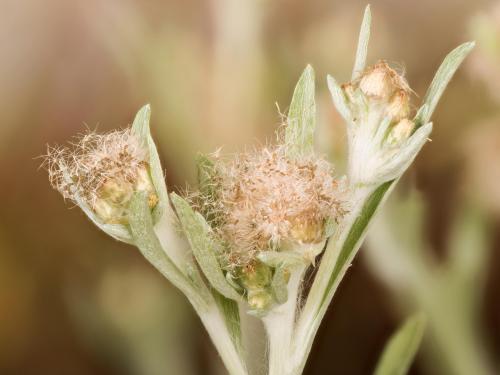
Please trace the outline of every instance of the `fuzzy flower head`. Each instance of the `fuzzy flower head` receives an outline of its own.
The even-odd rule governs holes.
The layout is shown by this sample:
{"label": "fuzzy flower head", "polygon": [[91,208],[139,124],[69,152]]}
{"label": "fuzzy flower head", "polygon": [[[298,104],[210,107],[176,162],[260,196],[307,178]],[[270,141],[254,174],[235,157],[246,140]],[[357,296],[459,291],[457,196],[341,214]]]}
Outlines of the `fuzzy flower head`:
{"label": "fuzzy flower head", "polygon": [[46,159],[51,185],[62,194],[64,198],[72,201],[79,205],[84,204],[89,207],[104,223],[115,224],[126,224],[128,204],[134,192],[143,191],[148,193],[150,208],[154,207],[158,201],[149,173],[148,154],[137,138],[132,134],[130,128],[101,135],[91,132],[83,135],[74,143],[72,148],[50,148]]}
{"label": "fuzzy flower head", "polygon": [[217,184],[213,202],[216,214],[220,219],[216,226],[216,230],[229,247],[228,262],[231,266],[244,266],[249,264],[259,252],[273,250],[282,251],[296,248],[301,245],[321,243],[325,238],[325,223],[331,219],[336,220],[343,215],[340,182],[334,178],[331,165],[325,160],[314,156],[293,159],[287,158],[283,145],[237,155],[234,159],[228,162],[218,161],[216,165],[217,171]]}
{"label": "fuzzy flower head", "polygon": [[403,75],[392,68],[383,60],[367,68],[357,76],[354,80],[339,87],[333,78],[329,77],[329,85],[335,102],[348,123],[348,141],[349,147],[348,176],[353,186],[374,186],[398,177],[405,170],[425,141],[432,128],[431,123],[415,132],[416,125],[411,116],[410,98],[412,91]]}

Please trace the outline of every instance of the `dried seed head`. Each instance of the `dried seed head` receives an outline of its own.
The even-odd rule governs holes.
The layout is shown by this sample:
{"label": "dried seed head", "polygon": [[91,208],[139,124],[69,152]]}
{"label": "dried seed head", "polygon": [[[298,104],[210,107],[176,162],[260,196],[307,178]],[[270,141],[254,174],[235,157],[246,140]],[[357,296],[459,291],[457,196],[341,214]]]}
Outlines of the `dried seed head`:
{"label": "dried seed head", "polygon": [[139,191],[149,192],[149,207],[154,207],[158,201],[149,173],[149,168],[147,152],[129,129],[122,131],[115,131],[102,135],[90,132],[79,138],[72,148],[50,148],[45,160],[51,185],[61,193],[65,199],[69,199],[77,203],[81,200],[90,207],[104,223],[126,223],[128,204],[134,192]]}
{"label": "dried seed head", "polygon": [[259,251],[293,247],[293,244],[316,243],[321,242],[324,238],[325,221],[330,218],[338,219],[344,212],[341,196],[342,190],[341,184],[334,178],[331,165],[323,159],[314,156],[297,159],[286,158],[284,147],[264,148],[253,152],[241,154],[229,162],[217,161],[217,184],[216,193],[213,197],[211,212],[217,212],[216,230],[227,244],[229,249],[227,262],[229,266],[242,266],[250,264]]}

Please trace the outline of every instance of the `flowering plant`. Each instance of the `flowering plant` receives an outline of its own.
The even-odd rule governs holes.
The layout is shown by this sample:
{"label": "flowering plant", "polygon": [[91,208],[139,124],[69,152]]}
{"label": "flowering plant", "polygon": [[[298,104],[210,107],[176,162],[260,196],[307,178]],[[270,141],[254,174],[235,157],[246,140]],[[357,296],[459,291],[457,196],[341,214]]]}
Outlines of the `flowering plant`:
{"label": "flowering plant", "polygon": [[[50,148],[47,160],[50,179],[54,187],[80,207],[98,227],[116,239],[135,245],[152,265],[185,294],[200,317],[229,372],[240,375],[248,374],[242,338],[241,313],[254,315],[263,322],[269,343],[269,375],[294,375],[302,372],[319,325],[336,290],[359,248],[374,214],[425,143],[432,129],[430,118],[444,89],[461,62],[473,47],[473,43],[463,44],[449,54],[438,71],[418,112],[412,118],[409,103],[412,92],[405,78],[383,61],[365,69],[371,18],[368,6],[365,12],[351,81],[341,86],[330,75],[327,80],[334,104],[346,122],[348,133],[348,172],[345,178],[337,178],[330,163],[314,152],[315,106],[314,70],[307,65],[295,88],[286,123],[278,133],[278,143],[228,158],[216,154],[198,157],[198,189],[184,197],[174,193],[168,194],[157,151],[149,130],[150,109],[147,105],[139,111],[130,129],[99,135],[91,133],[80,138],[74,149]],[[408,321],[389,343],[377,369],[377,374],[401,373],[407,369],[422,334],[422,317],[418,315]],[[304,273],[314,267],[313,283],[308,291],[304,286]]]}

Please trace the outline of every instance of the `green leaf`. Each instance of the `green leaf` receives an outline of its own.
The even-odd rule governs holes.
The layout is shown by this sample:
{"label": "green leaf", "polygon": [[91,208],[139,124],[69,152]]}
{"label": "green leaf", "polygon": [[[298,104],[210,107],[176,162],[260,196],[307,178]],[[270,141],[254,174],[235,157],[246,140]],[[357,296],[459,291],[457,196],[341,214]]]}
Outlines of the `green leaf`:
{"label": "green leaf", "polygon": [[376,368],[375,375],[403,375],[407,373],[415,355],[420,345],[424,332],[426,322],[425,317],[420,313],[414,315],[407,319],[403,326],[391,337],[385,348]]}
{"label": "green leaf", "polygon": [[199,154],[196,159],[197,171],[198,182],[200,191],[205,195],[211,195],[213,192],[213,180],[215,176],[215,166],[214,161],[205,155]]}
{"label": "green leaf", "polygon": [[278,267],[282,265],[286,265],[289,266],[303,264],[305,261],[303,255],[295,252],[284,251],[280,252],[274,251],[262,251],[256,256],[260,261],[270,267]]}
{"label": "green leaf", "polygon": [[236,300],[240,300],[240,296],[227,281],[219,263],[218,258],[222,251],[220,245],[215,241],[210,227],[201,214],[195,212],[185,200],[173,192],[170,197],[176,210],[184,232],[190,244],[194,255],[200,267],[212,286],[221,294],[227,298]]}
{"label": "green leaf", "polygon": [[293,158],[305,155],[312,154],[314,150],[314,141],[315,119],[316,110],[315,107],[315,94],[314,71],[312,67],[308,65],[302,74],[295,88],[288,115],[287,126],[285,132],[285,141],[288,156]]}
{"label": "green leaf", "polygon": [[162,247],[154,231],[152,215],[148,203],[146,193],[145,192],[135,193],[131,200],[129,210],[129,219],[130,231],[135,244],[147,260],[164,276],[175,286],[183,292],[196,307],[201,308],[208,306],[210,297],[205,287],[193,284],[175,265],[165,252]]}
{"label": "green leaf", "polygon": [[328,87],[332,97],[333,102],[336,108],[339,113],[347,122],[351,122],[352,120],[351,112],[347,103],[347,101],[343,91],[339,85],[336,81],[332,76],[328,75],[327,80]]}
{"label": "green leaf", "polygon": [[361,212],[352,225],[342,247],[329,281],[322,300],[321,305],[329,302],[328,298],[333,289],[337,287],[343,275],[343,270],[348,263],[351,262],[359,248],[364,235],[369,224],[377,209],[394,181],[388,181],[377,188],[369,197],[365,203]]}
{"label": "green leaf", "polygon": [[148,150],[151,179],[159,199],[158,203],[153,210],[153,217],[155,224],[160,220],[161,216],[165,213],[172,216],[172,211],[169,203],[165,177],[162,168],[158,152],[153,139],[150,133],[150,120],[151,112],[150,105],[147,104],[140,109],[136,115],[131,128],[132,133],[137,137]]}
{"label": "green leaf", "polygon": [[360,30],[356,55],[355,61],[352,74],[352,81],[358,78],[365,68],[368,49],[369,40],[370,36],[371,20],[371,14],[370,5],[367,5],[365,9],[363,19]]}
{"label": "green leaf", "polygon": [[[197,170],[197,174],[199,190],[204,198],[209,201],[215,201],[217,197],[217,190],[216,181],[217,173],[214,161],[205,155],[199,154],[196,160]],[[209,223],[215,223],[217,219],[217,213],[213,211],[213,205],[207,205],[201,208],[201,212]]]}
{"label": "green leaf", "polygon": [[220,310],[224,317],[225,323],[232,340],[237,350],[240,352],[242,348],[241,337],[241,330],[240,317],[238,303],[231,299],[226,298],[215,290],[213,290],[213,295],[216,302]]}
{"label": "green leaf", "polygon": [[131,130],[134,135],[143,142],[144,146],[147,146],[147,139],[150,134],[150,127],[149,127],[151,112],[150,104],[146,104],[138,111],[131,126]]}
{"label": "green leaf", "polygon": [[423,105],[427,105],[427,109],[419,111],[419,115],[415,118],[416,127],[421,126],[429,121],[434,111],[436,106],[444,91],[454,74],[465,58],[475,46],[475,42],[467,42],[457,47],[446,56],[438,70],[423,100]]}

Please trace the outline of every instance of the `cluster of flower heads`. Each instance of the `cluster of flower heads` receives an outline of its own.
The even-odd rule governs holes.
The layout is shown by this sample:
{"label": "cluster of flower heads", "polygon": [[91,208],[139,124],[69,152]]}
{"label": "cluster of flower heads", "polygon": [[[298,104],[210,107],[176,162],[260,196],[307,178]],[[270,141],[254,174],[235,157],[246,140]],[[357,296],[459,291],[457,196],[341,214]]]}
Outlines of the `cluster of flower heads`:
{"label": "cluster of flower heads", "polygon": [[148,154],[144,147],[130,129],[125,129],[103,134],[89,132],[81,136],[69,147],[49,148],[45,161],[49,174],[51,185],[62,194],[65,199],[69,199],[77,204],[85,203],[106,223],[126,223],[127,205],[135,191],[145,191],[149,193],[149,201],[150,207],[154,207],[158,200],[151,182],[149,174]]}
{"label": "cluster of flower heads", "polygon": [[297,158],[289,158],[286,154],[285,146],[274,146],[240,154],[228,161],[216,159],[214,184],[211,197],[201,197],[203,204],[209,203],[214,222],[212,227],[228,247],[226,263],[229,267],[248,266],[260,251],[275,250],[282,250],[298,244],[312,244],[321,242],[325,237],[325,223],[329,220],[338,220],[344,213],[342,195],[345,191],[342,182],[334,178],[332,165],[322,158],[313,155]]}
{"label": "cluster of flower heads", "polygon": [[[368,68],[354,81],[343,85],[344,91],[351,102],[355,102],[354,91],[359,88],[365,97],[369,106],[383,108],[382,115],[391,117],[394,125],[391,141],[395,141],[409,136],[414,127],[414,123],[408,118],[410,115],[410,96],[412,91],[403,75],[400,74],[389,66],[386,61],[381,61]],[[378,111],[372,111],[369,113],[377,113]]]}

